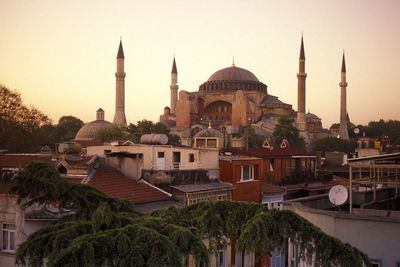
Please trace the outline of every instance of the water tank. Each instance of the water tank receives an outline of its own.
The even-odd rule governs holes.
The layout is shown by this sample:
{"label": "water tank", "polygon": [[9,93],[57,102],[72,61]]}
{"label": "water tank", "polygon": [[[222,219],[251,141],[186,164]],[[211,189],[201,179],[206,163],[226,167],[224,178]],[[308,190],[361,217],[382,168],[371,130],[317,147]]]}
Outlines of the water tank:
{"label": "water tank", "polygon": [[64,153],[71,154],[80,153],[82,150],[82,146],[78,143],[70,142],[72,143],[62,143],[57,145],[57,152],[60,153]]}
{"label": "water tank", "polygon": [[146,135],[142,135],[140,141],[143,144],[160,144],[164,145],[168,143],[168,137],[164,134],[144,134]]}

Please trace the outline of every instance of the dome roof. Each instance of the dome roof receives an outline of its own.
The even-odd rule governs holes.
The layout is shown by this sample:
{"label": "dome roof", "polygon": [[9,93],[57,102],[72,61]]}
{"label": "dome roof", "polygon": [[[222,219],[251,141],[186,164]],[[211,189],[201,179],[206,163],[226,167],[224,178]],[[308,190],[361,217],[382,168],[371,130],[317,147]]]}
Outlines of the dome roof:
{"label": "dome roof", "polygon": [[95,120],[84,125],[77,133],[75,137],[75,140],[94,140],[96,136],[97,131],[100,129],[113,127],[113,124],[107,121],[103,120]]}
{"label": "dome roof", "polygon": [[230,67],[219,70],[210,76],[210,78],[206,81],[220,81],[224,80],[229,81],[252,81],[259,82],[259,81],[255,75],[251,72],[245,69],[233,66],[231,67]]}
{"label": "dome roof", "polygon": [[211,75],[209,79],[199,87],[199,91],[234,91],[238,90],[249,91],[259,91],[267,94],[267,86],[258,80],[256,76],[251,72],[245,69],[234,66],[226,68],[217,71]]}
{"label": "dome roof", "polygon": [[223,138],[224,136],[224,134],[218,130],[211,128],[206,128],[197,133],[194,137],[204,137],[202,136],[209,137],[216,137]]}

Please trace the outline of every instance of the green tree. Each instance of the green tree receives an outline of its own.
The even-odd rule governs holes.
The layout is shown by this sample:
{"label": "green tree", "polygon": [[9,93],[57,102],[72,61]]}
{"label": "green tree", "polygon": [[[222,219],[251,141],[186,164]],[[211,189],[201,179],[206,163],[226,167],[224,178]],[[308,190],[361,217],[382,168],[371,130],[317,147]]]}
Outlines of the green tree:
{"label": "green tree", "polygon": [[174,206],[147,214],[142,214],[135,211],[132,202],[107,196],[93,187],[86,184],[72,183],[60,177],[54,167],[42,162],[32,162],[15,175],[0,170],[1,184],[11,186],[9,194],[17,198],[17,203],[26,208],[33,205],[47,205],[57,203],[61,209],[67,208],[75,212],[31,234],[18,248],[16,256],[16,264],[34,266],[43,266],[45,259],[48,266],[182,266],[181,258],[190,253],[198,264],[208,264],[209,251],[201,240],[206,236],[210,242],[212,252],[226,244],[226,238],[235,238],[237,246],[252,251],[267,251],[285,246],[286,238],[290,238],[300,245],[300,256],[304,258],[313,253],[318,264],[324,266],[361,266],[368,261],[368,257],[356,248],[326,234],[303,218],[291,211],[269,210],[265,205],[252,203],[223,201],[205,201],[182,209]]}
{"label": "green tree", "polygon": [[44,125],[50,124],[51,122],[47,116],[35,108],[24,105],[19,92],[11,90],[0,84],[0,148],[4,148],[11,152],[37,152],[43,143],[43,139],[40,135],[40,128]]}
{"label": "green tree", "polygon": [[355,142],[333,137],[327,137],[315,141],[314,144],[313,151],[331,152],[335,151],[349,153],[354,152],[356,146]]}
{"label": "green tree", "polygon": [[257,135],[255,132],[254,128],[249,124],[248,123],[245,127],[246,131],[247,129],[248,139],[248,146],[254,148],[261,147],[263,142],[264,141],[266,137],[265,136]]}
{"label": "green tree", "polygon": [[57,142],[62,142],[71,140],[75,138],[76,134],[79,130],[84,124],[80,119],[73,116],[62,116],[59,120],[53,131],[53,139]]}
{"label": "green tree", "polygon": [[125,127],[119,126],[114,126],[112,127],[99,129],[96,133],[96,135],[95,139],[104,142],[109,142],[119,140],[125,140],[127,139],[127,135]]}
{"label": "green tree", "polygon": [[391,129],[388,133],[387,132],[389,143],[392,145],[400,145],[400,127],[399,127]]}
{"label": "green tree", "polygon": [[299,148],[300,149],[304,149],[305,145],[305,141],[301,136],[300,138],[300,133],[298,129],[293,125],[293,119],[292,121],[289,117],[283,116],[282,115],[279,119],[278,123],[275,127],[273,134],[275,146],[279,147],[283,139],[287,139],[291,147]]}

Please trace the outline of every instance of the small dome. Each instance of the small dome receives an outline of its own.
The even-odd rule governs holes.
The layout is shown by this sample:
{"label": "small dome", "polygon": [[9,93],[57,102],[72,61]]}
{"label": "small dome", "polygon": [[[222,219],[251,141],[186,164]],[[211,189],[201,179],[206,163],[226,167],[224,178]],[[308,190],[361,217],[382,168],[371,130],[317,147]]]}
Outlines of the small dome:
{"label": "small dome", "polygon": [[251,72],[245,69],[233,66],[231,67],[225,68],[218,71],[211,75],[209,79],[206,81],[224,81],[222,80],[231,81],[252,81],[259,82],[259,81],[255,75]]}
{"label": "small dome", "polygon": [[245,69],[234,66],[231,67],[225,68],[218,71],[211,75],[209,79],[199,87],[199,91],[234,91],[238,90],[249,91],[259,91],[267,94],[267,86],[258,80],[256,76],[251,72]]}
{"label": "small dome", "polygon": [[308,112],[307,114],[306,112],[306,117],[312,119],[316,119],[320,120],[320,118],[316,115],[312,113]]}
{"label": "small dome", "polygon": [[97,131],[100,129],[113,127],[113,124],[109,122],[104,120],[104,110],[100,108],[96,111],[96,120],[85,124],[84,126],[80,128],[75,137],[75,140],[94,140],[96,136]]}
{"label": "small dome", "polygon": [[97,131],[100,129],[105,128],[109,128],[113,127],[113,124],[107,121],[103,120],[97,120],[88,123],[83,126],[77,133],[75,137],[76,140],[94,140],[96,136]]}

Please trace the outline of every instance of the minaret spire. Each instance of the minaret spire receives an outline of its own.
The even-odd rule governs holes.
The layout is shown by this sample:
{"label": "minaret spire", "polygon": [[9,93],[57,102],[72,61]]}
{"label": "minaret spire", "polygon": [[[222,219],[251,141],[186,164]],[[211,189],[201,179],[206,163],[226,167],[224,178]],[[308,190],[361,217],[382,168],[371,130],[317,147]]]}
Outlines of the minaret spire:
{"label": "minaret spire", "polygon": [[170,106],[170,110],[172,114],[175,114],[176,106],[178,98],[178,90],[179,86],[177,85],[178,79],[178,74],[176,65],[175,54],[174,56],[171,74],[171,83],[170,87],[171,93]]}
{"label": "minaret spire", "polygon": [[177,74],[177,70],[175,58],[175,54],[174,57],[173,62],[172,69],[171,73],[176,74]]}
{"label": "minaret spire", "polygon": [[120,58],[124,59],[124,55],[122,43],[122,36],[121,38],[118,51],[117,55],[117,59]]}
{"label": "minaret spire", "polygon": [[305,60],[304,46],[303,39],[303,35],[302,33],[301,43],[300,54],[299,59],[301,60]]}
{"label": "minaret spire", "polygon": [[126,75],[124,71],[124,55],[122,43],[122,40],[120,40],[119,49],[118,48],[117,59],[117,70],[115,74],[116,80],[116,98],[115,113],[113,121],[114,124],[127,126],[125,112],[125,77]]}
{"label": "minaret spire", "polygon": [[340,119],[339,134],[340,138],[347,140],[349,139],[349,136],[347,128],[347,117],[348,117],[346,104],[347,100],[346,92],[347,90],[347,86],[348,84],[346,80],[346,72],[345,59],[344,50],[343,52],[342,60],[341,75],[341,81],[339,85],[341,89],[340,113]]}
{"label": "minaret spire", "polygon": [[305,116],[306,100],[306,80],[307,74],[305,71],[305,58],[304,47],[303,36],[302,34],[301,43],[299,61],[299,71],[297,75],[298,79],[298,94],[297,115],[297,126],[301,132],[306,130],[306,120]]}
{"label": "minaret spire", "polygon": [[341,73],[342,72],[346,73],[344,72],[346,72],[345,59],[345,55],[343,50],[342,63]]}

